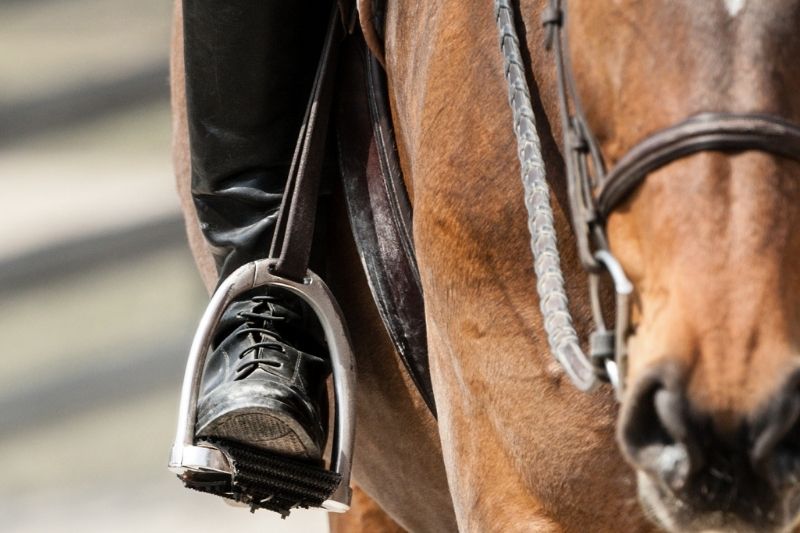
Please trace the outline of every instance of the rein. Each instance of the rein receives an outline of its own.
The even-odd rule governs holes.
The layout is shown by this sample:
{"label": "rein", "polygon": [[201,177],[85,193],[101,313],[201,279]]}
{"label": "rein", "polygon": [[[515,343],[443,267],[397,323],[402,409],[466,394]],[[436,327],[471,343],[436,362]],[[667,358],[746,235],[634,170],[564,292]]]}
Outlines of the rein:
{"label": "rein", "polygon": [[[629,333],[630,299],[633,289],[620,264],[609,250],[605,227],[606,219],[651,172],[684,157],[706,150],[729,151],[757,150],[800,161],[800,127],[781,118],[767,114],[725,113],[703,113],[656,132],[637,144],[608,173],[599,145],[590,128],[580,104],[567,51],[565,0],[550,0],[541,22],[547,29],[545,48],[553,51],[557,72],[559,100],[564,139],[563,146],[571,214],[580,259],[590,278],[590,293],[595,330],[590,337],[588,356],[581,348],[568,307],[543,159],[510,0],[495,0],[495,13],[518,149],[540,305],[551,351],[577,388],[584,391],[593,390],[602,379],[612,382],[618,399],[624,394],[627,365],[627,338]],[[599,294],[600,277],[605,271],[611,276],[616,294],[616,317],[613,331],[605,326]]]}
{"label": "rein", "polygon": [[550,193],[536,125],[512,11],[509,0],[496,0],[495,5],[496,18],[505,65],[505,74],[508,84],[508,97],[513,116],[521,174],[525,195],[525,203],[528,213],[528,221],[541,311],[551,351],[572,381],[580,390],[589,391],[597,385],[597,367],[581,349],[568,304],[550,201]]}

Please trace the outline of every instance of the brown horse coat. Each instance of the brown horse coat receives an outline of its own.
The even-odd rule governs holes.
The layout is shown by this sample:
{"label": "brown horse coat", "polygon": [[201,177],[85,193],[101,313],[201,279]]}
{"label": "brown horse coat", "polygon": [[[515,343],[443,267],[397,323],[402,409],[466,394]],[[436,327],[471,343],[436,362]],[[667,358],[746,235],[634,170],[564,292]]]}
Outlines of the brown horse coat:
{"label": "brown horse coat", "polygon": [[[386,59],[401,160],[413,193],[415,237],[425,293],[432,375],[438,405],[441,401],[439,426],[449,483],[460,528],[465,531],[633,531],[650,529],[637,505],[632,473],[625,467],[614,440],[615,405],[607,389],[588,396],[576,391],[550,356],[538,309],[521,182],[491,1],[476,3],[470,8],[456,1],[431,3],[389,2],[386,40]],[[579,331],[587,332],[590,316],[586,300],[586,279],[576,259],[565,210],[563,168],[556,141],[561,132],[546,125],[558,124],[553,67],[545,53],[535,53],[532,62],[534,77],[530,80],[543,140],[544,154],[556,199],[556,223],[564,252],[562,261]],[[528,50],[542,51],[543,35],[537,25],[528,25]],[[537,21],[543,2],[521,2],[525,20]]]}

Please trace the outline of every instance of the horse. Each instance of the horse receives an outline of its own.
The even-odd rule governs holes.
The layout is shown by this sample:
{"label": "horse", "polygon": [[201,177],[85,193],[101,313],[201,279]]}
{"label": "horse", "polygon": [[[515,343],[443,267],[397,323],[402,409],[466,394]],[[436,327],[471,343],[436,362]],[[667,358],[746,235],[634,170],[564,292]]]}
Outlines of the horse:
{"label": "horse", "polygon": [[[439,418],[433,418],[393,350],[371,299],[341,208],[331,217],[333,262],[341,266],[329,281],[350,324],[358,366],[357,427],[354,476],[359,486],[351,513],[332,520],[333,531],[533,531],[542,532],[631,531],[788,531],[796,525],[798,513],[798,384],[797,333],[800,320],[800,234],[792,231],[800,215],[798,162],[760,150],[708,150],[690,154],[654,170],[612,210],[604,224],[610,248],[633,283],[625,389],[619,405],[609,385],[580,393],[551,356],[536,291],[515,142],[493,7],[489,1],[443,0],[439,2],[387,2],[382,43],[371,43],[385,64],[399,155],[414,213],[414,240],[424,293],[431,377]],[[800,122],[799,51],[800,1],[724,0],[707,2],[570,0],[567,47],[576,91],[601,151],[612,166],[645,137],[702,112],[767,113]],[[552,192],[554,225],[561,245],[561,262],[575,327],[580,335],[587,336],[593,321],[589,290],[569,212],[557,68],[544,46],[547,31],[539,21],[550,5],[546,0],[519,0],[516,14],[543,160]],[[213,263],[201,237],[188,190],[189,171],[180,43],[180,3],[176,2],[172,79],[175,166],[191,247],[208,288],[215,284]],[[372,3],[361,0],[359,10],[368,13]],[[364,16],[365,35],[375,36]]]}

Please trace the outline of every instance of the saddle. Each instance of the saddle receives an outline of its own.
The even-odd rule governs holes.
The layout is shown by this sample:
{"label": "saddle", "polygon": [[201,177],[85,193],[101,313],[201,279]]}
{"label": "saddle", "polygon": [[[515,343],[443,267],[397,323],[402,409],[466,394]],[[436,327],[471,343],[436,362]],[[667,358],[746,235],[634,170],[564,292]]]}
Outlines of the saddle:
{"label": "saddle", "polygon": [[412,236],[412,210],[400,166],[389,107],[385,73],[379,61],[366,45],[360,29],[356,28],[346,39],[341,49],[335,115],[336,132],[341,174],[351,228],[372,295],[383,323],[410,376],[434,416],[436,412],[429,371],[423,296]]}

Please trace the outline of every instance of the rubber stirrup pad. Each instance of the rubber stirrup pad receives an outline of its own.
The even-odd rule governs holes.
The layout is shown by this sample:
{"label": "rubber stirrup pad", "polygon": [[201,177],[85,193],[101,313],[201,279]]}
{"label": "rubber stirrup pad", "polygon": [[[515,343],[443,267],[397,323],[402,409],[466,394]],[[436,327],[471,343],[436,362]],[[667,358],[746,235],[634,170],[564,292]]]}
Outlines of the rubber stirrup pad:
{"label": "rubber stirrup pad", "polygon": [[205,473],[187,472],[181,478],[186,487],[230,499],[250,506],[251,511],[261,508],[276,512],[286,517],[293,508],[318,508],[335,492],[342,480],[342,476],[323,467],[321,463],[317,464],[297,460],[271,453],[262,449],[227,440],[209,439],[205,441],[224,453],[230,462],[232,473],[228,475],[215,473]]}

